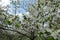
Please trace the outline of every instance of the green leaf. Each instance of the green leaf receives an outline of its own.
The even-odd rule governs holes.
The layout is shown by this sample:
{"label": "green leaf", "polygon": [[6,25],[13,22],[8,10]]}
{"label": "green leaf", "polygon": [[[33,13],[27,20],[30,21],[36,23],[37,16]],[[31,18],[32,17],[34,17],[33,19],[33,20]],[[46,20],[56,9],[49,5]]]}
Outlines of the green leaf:
{"label": "green leaf", "polygon": [[17,17],[19,16],[15,16],[15,19],[19,18]]}
{"label": "green leaf", "polygon": [[55,39],[51,36],[47,37],[47,40],[53,40]]}
{"label": "green leaf", "polygon": [[6,22],[5,23],[10,25],[11,23],[12,25],[12,20],[8,19],[4,21]]}
{"label": "green leaf", "polygon": [[15,23],[15,27],[17,27],[18,29],[19,25],[18,23],[17,23]]}
{"label": "green leaf", "polygon": [[50,35],[51,33],[47,31],[45,31],[45,34]]}

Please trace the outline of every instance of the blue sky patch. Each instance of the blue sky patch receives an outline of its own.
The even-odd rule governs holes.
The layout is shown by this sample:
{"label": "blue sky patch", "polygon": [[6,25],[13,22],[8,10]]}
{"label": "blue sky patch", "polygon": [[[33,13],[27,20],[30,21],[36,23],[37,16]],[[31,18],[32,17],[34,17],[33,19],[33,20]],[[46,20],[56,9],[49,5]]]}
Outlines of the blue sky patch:
{"label": "blue sky patch", "polygon": [[14,13],[15,9],[16,6],[18,6],[17,10],[16,8],[16,13],[23,13],[28,12],[26,10],[28,6],[28,5],[36,3],[35,2],[35,0],[20,0],[19,4],[17,5],[15,6],[14,4],[10,4],[9,7],[10,7],[8,12],[13,13]]}

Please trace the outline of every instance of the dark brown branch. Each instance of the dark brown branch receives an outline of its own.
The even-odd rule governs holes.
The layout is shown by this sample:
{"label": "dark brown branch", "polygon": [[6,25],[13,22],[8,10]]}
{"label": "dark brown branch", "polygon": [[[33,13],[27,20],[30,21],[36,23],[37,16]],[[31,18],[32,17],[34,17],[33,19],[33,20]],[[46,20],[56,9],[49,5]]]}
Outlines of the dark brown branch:
{"label": "dark brown branch", "polygon": [[0,27],[0,29],[5,30],[16,32],[20,34],[29,38],[31,38],[25,34],[22,33],[16,30],[11,29],[7,29],[2,27]]}
{"label": "dark brown branch", "polygon": [[26,33],[27,31],[30,35],[30,32],[25,29],[21,29],[24,30]]}

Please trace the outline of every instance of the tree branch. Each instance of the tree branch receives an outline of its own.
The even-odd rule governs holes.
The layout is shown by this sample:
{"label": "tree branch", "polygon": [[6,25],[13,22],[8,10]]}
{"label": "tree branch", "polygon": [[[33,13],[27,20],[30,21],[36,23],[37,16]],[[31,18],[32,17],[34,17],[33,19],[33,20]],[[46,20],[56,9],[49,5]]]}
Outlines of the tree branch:
{"label": "tree branch", "polygon": [[0,29],[5,30],[16,32],[20,34],[29,38],[31,38],[25,34],[22,33],[16,30],[11,29],[7,29],[2,27],[0,27]]}

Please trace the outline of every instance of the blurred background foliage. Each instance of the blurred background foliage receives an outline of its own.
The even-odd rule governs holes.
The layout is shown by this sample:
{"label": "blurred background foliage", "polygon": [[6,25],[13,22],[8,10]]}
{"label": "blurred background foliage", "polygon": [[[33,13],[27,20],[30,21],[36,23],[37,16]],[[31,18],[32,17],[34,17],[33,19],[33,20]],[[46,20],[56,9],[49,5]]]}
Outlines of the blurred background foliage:
{"label": "blurred background foliage", "polygon": [[[27,13],[17,14],[17,8],[19,7],[17,7],[20,3],[19,4],[19,0],[14,1],[12,0],[11,1],[11,5],[12,3],[15,7],[14,6],[14,11],[13,12],[15,13],[9,14],[8,9],[9,11],[9,6],[5,6],[7,7],[4,9],[5,5],[3,8],[0,4],[0,40],[60,40],[60,0],[34,0],[37,1],[33,4],[29,4],[28,8],[26,9]],[[23,16],[18,16],[21,15]]]}

